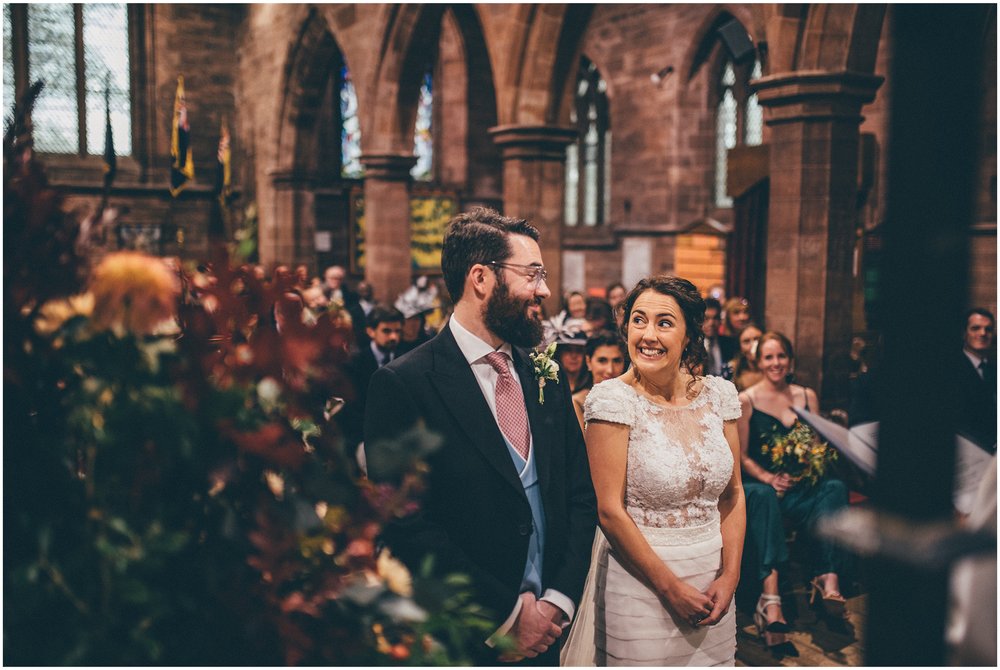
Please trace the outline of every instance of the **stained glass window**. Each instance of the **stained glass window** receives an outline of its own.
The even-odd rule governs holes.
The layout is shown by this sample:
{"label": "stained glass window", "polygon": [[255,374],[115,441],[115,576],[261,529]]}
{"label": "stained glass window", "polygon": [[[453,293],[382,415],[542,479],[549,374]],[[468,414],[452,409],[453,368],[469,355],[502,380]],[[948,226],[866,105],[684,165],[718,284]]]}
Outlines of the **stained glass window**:
{"label": "stained glass window", "polygon": [[[4,4],[4,95],[13,97],[15,76],[24,76],[27,82],[43,80],[46,85],[35,104],[32,116],[34,145],[37,151],[48,153],[101,155],[104,151],[105,133],[105,113],[104,90],[108,86],[116,154],[131,155],[131,85],[129,61],[127,8],[125,4],[50,4],[32,3],[24,7],[21,20],[11,13],[10,5]],[[11,48],[14,20],[21,21],[26,14],[26,23],[28,63],[16,63],[17,52]],[[83,44],[83,59],[78,61],[76,46],[78,38]],[[79,87],[77,74],[82,72],[84,85]]]}
{"label": "stained glass window", "polygon": [[579,134],[575,143],[567,147],[564,217],[565,224],[569,226],[581,225],[594,226],[607,222],[610,217],[610,189],[611,141],[610,118],[606,84],[595,64],[582,57],[578,71],[574,106],[570,114],[570,120],[576,127]]}
{"label": "stained glass window", "polygon": [[358,103],[356,93],[347,66],[342,66],[340,74],[341,79],[340,92],[341,148],[341,175],[346,178],[359,178],[363,176],[363,167],[360,161],[361,151],[361,133],[358,112]]}
{"label": "stained glass window", "polygon": [[432,73],[429,68],[425,73],[421,85],[418,102],[414,139],[414,153],[417,158],[417,162],[411,170],[411,174],[415,180],[429,181],[433,178],[433,146],[432,125],[433,103],[433,88]]}

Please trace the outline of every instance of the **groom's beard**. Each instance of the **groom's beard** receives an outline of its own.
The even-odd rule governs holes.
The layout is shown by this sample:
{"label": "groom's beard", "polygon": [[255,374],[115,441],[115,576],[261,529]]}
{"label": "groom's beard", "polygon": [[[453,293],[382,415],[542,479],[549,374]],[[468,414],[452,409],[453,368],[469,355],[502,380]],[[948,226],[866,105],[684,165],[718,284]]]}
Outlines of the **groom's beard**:
{"label": "groom's beard", "polygon": [[494,290],[485,307],[484,321],[487,328],[494,334],[512,345],[530,348],[537,346],[541,341],[543,334],[543,327],[540,319],[528,315],[528,307],[541,301],[537,298],[526,300],[518,300],[511,297],[505,281],[498,281]]}

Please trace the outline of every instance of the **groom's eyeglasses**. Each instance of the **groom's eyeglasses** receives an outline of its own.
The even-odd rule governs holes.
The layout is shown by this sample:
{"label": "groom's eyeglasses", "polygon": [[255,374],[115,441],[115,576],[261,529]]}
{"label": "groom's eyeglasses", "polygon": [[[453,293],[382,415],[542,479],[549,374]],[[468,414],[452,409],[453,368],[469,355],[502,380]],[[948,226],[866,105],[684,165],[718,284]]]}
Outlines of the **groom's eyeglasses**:
{"label": "groom's eyeglasses", "polygon": [[547,280],[548,272],[543,266],[529,265],[523,265],[491,261],[486,265],[514,270],[523,276],[526,276],[530,282],[534,283],[536,289]]}

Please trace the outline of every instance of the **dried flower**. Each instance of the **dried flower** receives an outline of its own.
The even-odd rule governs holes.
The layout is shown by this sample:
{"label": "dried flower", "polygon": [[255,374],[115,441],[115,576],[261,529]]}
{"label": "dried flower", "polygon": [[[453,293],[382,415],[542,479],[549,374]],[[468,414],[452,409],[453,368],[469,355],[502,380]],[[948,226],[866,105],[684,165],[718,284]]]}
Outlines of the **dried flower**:
{"label": "dried flower", "polygon": [[77,316],[89,317],[93,313],[94,307],[94,296],[90,292],[63,299],[52,300],[46,303],[41,307],[34,324],[36,331],[42,335],[50,335],[59,329],[64,323]]}
{"label": "dried flower", "polygon": [[412,581],[412,576],[404,564],[391,556],[389,550],[385,549],[379,554],[377,561],[377,573],[383,579],[390,590],[403,597],[409,597],[413,594]]}
{"label": "dried flower", "polygon": [[136,252],[117,252],[108,255],[95,270],[91,282],[90,290],[94,298],[93,325],[96,330],[110,329],[120,336],[128,332],[142,335],[155,333],[163,322],[173,318],[176,310],[176,300],[180,289],[177,277],[161,259]]}

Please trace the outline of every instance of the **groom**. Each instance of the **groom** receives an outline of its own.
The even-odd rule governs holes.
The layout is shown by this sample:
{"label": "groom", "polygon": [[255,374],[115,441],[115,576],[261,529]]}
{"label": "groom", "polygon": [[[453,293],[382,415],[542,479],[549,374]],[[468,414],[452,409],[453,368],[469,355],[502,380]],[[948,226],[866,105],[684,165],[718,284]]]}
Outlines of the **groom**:
{"label": "groom", "polygon": [[[550,295],[538,242],[539,232],[524,220],[505,217],[490,209],[478,208],[453,218],[443,242],[442,261],[443,278],[456,306],[448,325],[437,337],[374,373],[369,387],[365,421],[365,441],[370,478],[376,482],[387,478],[380,470],[379,442],[397,436],[419,422],[443,438],[443,445],[428,458],[428,485],[419,512],[385,527],[383,538],[392,551],[414,570],[432,553],[437,574],[460,572],[471,577],[475,600],[493,612],[498,629],[482,648],[479,663],[527,659],[532,665],[558,665],[559,637],[575,613],[588,569],[596,521],[595,502],[585,447],[563,375],[559,384],[550,381],[540,390],[527,349],[541,342],[541,301]],[[500,634],[514,639],[516,650],[499,657],[491,648]]]}

